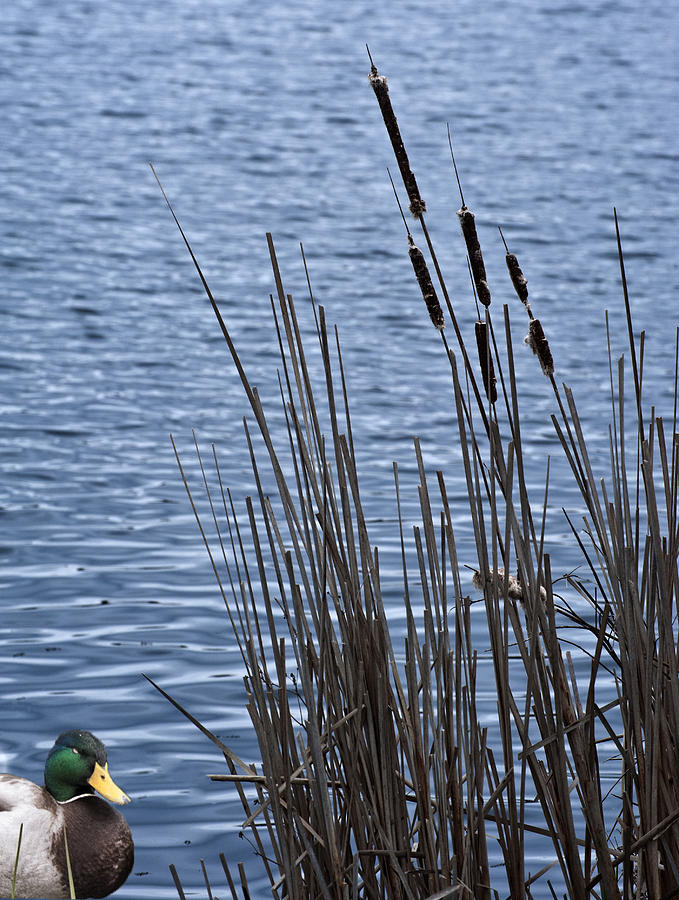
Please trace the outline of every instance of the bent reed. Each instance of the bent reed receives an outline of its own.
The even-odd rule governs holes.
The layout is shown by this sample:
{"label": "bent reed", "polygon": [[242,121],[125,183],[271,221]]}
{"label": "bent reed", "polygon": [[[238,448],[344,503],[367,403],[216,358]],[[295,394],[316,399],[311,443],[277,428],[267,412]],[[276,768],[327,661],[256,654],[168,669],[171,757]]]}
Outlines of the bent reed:
{"label": "bent reed", "polygon": [[[223,751],[227,771],[209,777],[233,783],[242,803],[247,830],[277,900],[442,900],[446,898],[666,898],[679,895],[679,671],[677,655],[679,442],[676,363],[673,421],[646,415],[642,396],[644,335],[635,343],[617,215],[615,222],[629,349],[628,359],[611,360],[610,468],[605,479],[595,474],[574,396],[555,380],[555,363],[542,327],[531,311],[524,273],[505,243],[509,279],[529,316],[529,342],[554,393],[552,423],[587,513],[577,525],[566,515],[583,567],[564,579],[574,603],[556,597],[552,558],[545,550],[549,469],[542,497],[530,501],[508,305],[495,320],[473,215],[463,202],[459,215],[477,304],[477,360],[465,344],[425,221],[426,210],[407,156],[385,80],[371,61],[370,76],[430,263],[406,233],[415,276],[450,367],[456,423],[476,552],[474,585],[482,592],[497,696],[493,744],[477,707],[479,640],[472,632],[471,599],[463,591],[451,506],[443,472],[427,474],[418,438],[414,443],[421,522],[407,535],[403,519],[398,465],[393,470],[403,576],[402,599],[407,627],[405,646],[395,648],[383,599],[379,549],[371,542],[361,495],[340,339],[308,287],[324,384],[313,387],[309,354],[293,299],[284,289],[272,237],[267,238],[276,290],[270,306],[281,362],[279,381],[288,442],[276,443],[265,412],[184,232],[177,221],[240,376],[267,459],[260,461],[250,423],[243,424],[257,490],[238,516],[213,446],[209,466],[195,443],[209,512],[203,515],[176,448],[177,460],[243,660],[249,713],[262,756],[258,766],[246,764],[203,725],[196,723]],[[251,896],[243,866],[236,878],[221,857],[232,900]],[[537,847],[544,864],[528,872],[527,847]],[[434,279],[454,334],[449,343]],[[633,396],[626,396],[625,369],[632,368]]]}

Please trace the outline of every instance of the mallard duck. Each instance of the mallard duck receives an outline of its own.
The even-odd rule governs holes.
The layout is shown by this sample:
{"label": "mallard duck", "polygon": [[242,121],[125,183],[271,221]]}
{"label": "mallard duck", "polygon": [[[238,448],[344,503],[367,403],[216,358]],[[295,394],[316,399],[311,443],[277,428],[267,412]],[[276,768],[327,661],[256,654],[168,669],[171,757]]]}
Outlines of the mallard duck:
{"label": "mallard duck", "polygon": [[[105,746],[89,731],[73,730],[60,734],[47,757],[44,773],[45,787],[11,774],[0,774],[0,897],[10,897],[20,828],[23,824],[14,895],[18,898],[70,898],[64,837],[67,842],[76,898],[98,898],[108,896],[124,883],[133,866],[134,850],[130,829],[124,817],[105,800],[121,804],[129,803],[129,798],[113,781],[108,771]],[[95,791],[107,800],[94,796]]]}

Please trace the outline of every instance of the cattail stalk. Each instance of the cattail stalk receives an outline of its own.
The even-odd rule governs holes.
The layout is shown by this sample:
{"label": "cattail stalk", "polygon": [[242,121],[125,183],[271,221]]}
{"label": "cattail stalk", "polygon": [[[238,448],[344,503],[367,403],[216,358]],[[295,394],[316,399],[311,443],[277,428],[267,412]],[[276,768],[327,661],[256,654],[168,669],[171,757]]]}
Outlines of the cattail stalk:
{"label": "cattail stalk", "polygon": [[444,330],[445,324],[441,307],[422,252],[414,243],[411,236],[409,236],[409,255],[431,320],[435,327],[440,331]]}
{"label": "cattail stalk", "polygon": [[536,318],[532,318],[529,325],[529,332],[525,340],[539,360],[543,373],[547,376],[552,376],[554,372],[554,365],[552,356],[548,341],[541,326],[540,320]]}
{"label": "cattail stalk", "polygon": [[510,252],[501,228],[498,227],[506,252],[506,262],[512,283],[517,294],[527,311],[530,320],[529,327],[529,332],[525,339],[525,343],[529,345],[533,352],[537,356],[544,374],[549,377],[553,376],[554,370],[554,363],[549,344],[539,320],[534,317],[528,300],[527,281],[520,267],[516,255]]}
{"label": "cattail stalk", "polygon": [[482,253],[476,229],[475,218],[472,212],[468,209],[464,200],[461,183],[453,150],[450,126],[448,126],[448,139],[452,162],[460,194],[462,206],[457,212],[466,246],[474,283],[477,295],[482,304],[487,307],[490,305],[491,299]]}
{"label": "cattail stalk", "polygon": [[415,176],[411,169],[396,117],[391,102],[386,77],[380,75],[371,59],[371,70],[369,76],[370,83],[375,93],[403,180],[410,203],[410,211],[416,218],[426,211],[426,205],[421,197]]}
{"label": "cattail stalk", "polygon": [[484,386],[486,394],[491,403],[495,403],[497,399],[496,380],[493,361],[490,349],[487,324],[478,320],[475,324],[475,332],[477,347]]}
{"label": "cattail stalk", "polygon": [[425,260],[421,251],[415,244],[409,228],[390,172],[387,167],[387,171],[398,207],[406,230],[409,246],[409,253],[415,274],[422,293],[423,298],[433,324],[441,333],[445,325],[442,310]]}
{"label": "cattail stalk", "polygon": [[490,306],[491,298],[481,249],[477,234],[474,215],[464,204],[457,212],[466,245],[475,285],[479,300],[486,307]]}
{"label": "cattail stalk", "polygon": [[530,320],[533,316],[528,300],[528,296],[527,281],[522,271],[517,258],[515,254],[510,252],[500,225],[498,227],[506,252],[505,260],[513,286],[517,295],[527,310]]}
{"label": "cattail stalk", "polygon": [[517,294],[522,303],[528,308],[528,296],[527,281],[521,269],[515,254],[508,252],[506,254],[506,263],[512,283]]}

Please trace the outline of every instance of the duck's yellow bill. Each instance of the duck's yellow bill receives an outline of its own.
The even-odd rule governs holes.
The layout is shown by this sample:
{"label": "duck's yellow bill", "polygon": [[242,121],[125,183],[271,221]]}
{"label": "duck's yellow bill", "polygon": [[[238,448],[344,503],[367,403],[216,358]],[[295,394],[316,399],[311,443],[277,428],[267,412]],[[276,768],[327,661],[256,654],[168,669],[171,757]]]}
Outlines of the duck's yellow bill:
{"label": "duck's yellow bill", "polygon": [[94,789],[106,799],[112,802],[120,804],[126,804],[130,802],[130,798],[115,784],[108,771],[108,762],[102,768],[99,763],[95,763],[95,768],[88,782]]}

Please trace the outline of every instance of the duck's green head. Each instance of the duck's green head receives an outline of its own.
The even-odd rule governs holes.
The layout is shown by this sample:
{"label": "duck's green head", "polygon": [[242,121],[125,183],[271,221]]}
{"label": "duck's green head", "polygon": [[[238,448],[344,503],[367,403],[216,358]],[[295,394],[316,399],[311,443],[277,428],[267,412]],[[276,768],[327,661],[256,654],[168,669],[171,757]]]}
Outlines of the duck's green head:
{"label": "duck's green head", "polygon": [[104,745],[91,732],[80,730],[71,730],[60,735],[48,755],[45,766],[45,786],[51,795],[59,802],[64,802],[83,794],[97,792],[112,802],[123,804],[130,802],[130,798],[114,783],[108,772],[107,756]]}

